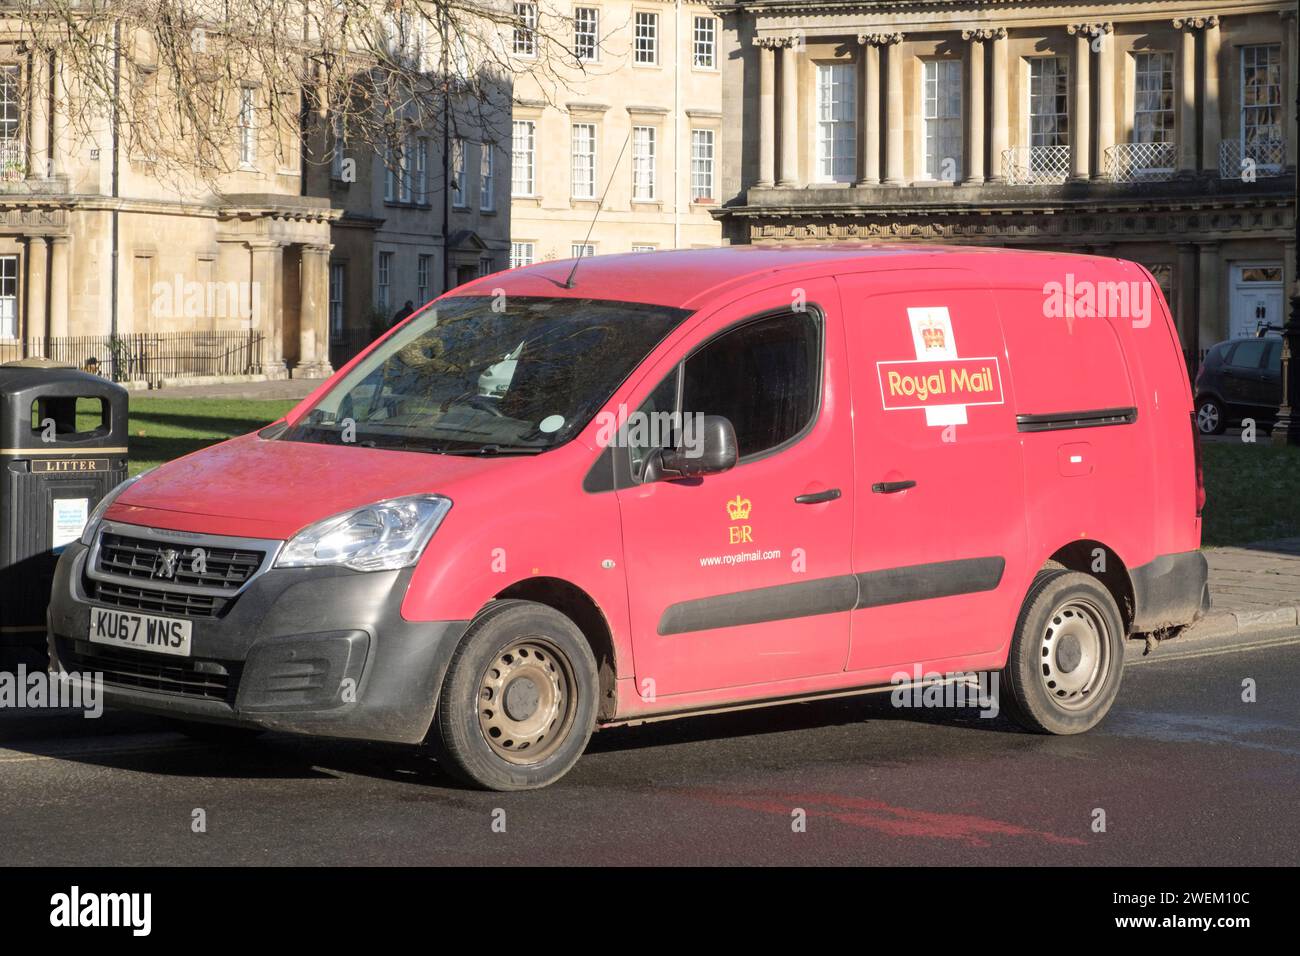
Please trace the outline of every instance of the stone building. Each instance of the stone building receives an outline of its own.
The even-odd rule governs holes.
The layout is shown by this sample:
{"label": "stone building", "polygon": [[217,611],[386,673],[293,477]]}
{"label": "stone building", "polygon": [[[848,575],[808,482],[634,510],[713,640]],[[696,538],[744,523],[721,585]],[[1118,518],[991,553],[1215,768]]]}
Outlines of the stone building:
{"label": "stone building", "polygon": [[[679,0],[577,0],[572,6],[527,2],[514,3],[518,26],[510,39],[512,56],[519,65],[515,81],[510,179],[512,214],[511,265],[572,256],[719,245],[721,230],[710,214],[719,202],[718,154],[736,126],[725,124],[721,108],[723,70],[720,21],[704,3]],[[529,70],[532,63],[550,57],[543,69]],[[588,239],[588,231],[599,206],[601,212]]]}
{"label": "stone building", "polygon": [[863,239],[941,241],[1080,251],[1124,257],[1148,266],[1166,291],[1189,356],[1224,338],[1285,321],[1285,295],[1295,281],[1297,5],[1289,0],[1226,0],[1210,6],[1181,0],[1122,2],[917,0],[745,0],[712,5],[724,21],[723,112],[741,127],[722,144],[723,207],[717,213],[730,243]]}

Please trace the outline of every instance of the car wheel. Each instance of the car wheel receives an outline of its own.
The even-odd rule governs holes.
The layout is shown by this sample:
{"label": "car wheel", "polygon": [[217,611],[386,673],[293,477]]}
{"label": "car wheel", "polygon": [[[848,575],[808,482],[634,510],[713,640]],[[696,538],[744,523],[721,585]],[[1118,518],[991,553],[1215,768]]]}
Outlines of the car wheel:
{"label": "car wheel", "polygon": [[1216,398],[1204,398],[1199,400],[1197,404],[1196,419],[1197,427],[1201,434],[1216,435],[1223,432],[1227,424],[1223,406]]}
{"label": "car wheel", "polygon": [[479,788],[501,791],[536,789],[550,784],[565,774],[581,756],[594,729],[598,689],[597,666],[589,644],[572,620],[550,607],[532,602],[514,600],[493,602],[479,612],[455,651],[444,679],[429,740],[441,764],[457,780]]}
{"label": "car wheel", "polygon": [[1063,735],[1085,732],[1103,719],[1118,693],[1123,670],[1125,627],[1111,593],[1094,577],[1077,571],[1049,570],[1037,575],[1021,609],[1007,663],[1001,675],[1004,702],[1009,717],[1031,732]]}

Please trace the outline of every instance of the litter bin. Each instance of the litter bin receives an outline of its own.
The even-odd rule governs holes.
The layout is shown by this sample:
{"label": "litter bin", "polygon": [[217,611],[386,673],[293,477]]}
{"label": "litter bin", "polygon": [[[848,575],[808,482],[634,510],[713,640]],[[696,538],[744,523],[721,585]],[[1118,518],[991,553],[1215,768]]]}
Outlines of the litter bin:
{"label": "litter bin", "polygon": [[46,668],[45,617],[56,561],[64,546],[78,538],[91,511],[106,494],[127,477],[128,394],[125,389],[97,376],[39,358],[0,364],[0,670],[12,670],[17,663]]}

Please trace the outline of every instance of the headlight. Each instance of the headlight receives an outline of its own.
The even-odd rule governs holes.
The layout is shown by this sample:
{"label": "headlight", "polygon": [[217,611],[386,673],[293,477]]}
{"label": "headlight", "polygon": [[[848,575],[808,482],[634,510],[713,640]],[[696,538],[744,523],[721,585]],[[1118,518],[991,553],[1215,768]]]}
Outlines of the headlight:
{"label": "headlight", "polygon": [[110,506],[125,490],[158,467],[154,466],[122,482],[115,487],[98,503],[89,516],[83,529],[80,539],[81,544],[88,546],[93,544],[94,537],[103,516]]}
{"label": "headlight", "polygon": [[344,566],[360,572],[396,569],[414,564],[452,505],[451,499],[436,495],[420,495],[385,500],[324,519],[302,530],[287,543],[276,561],[276,567]]}

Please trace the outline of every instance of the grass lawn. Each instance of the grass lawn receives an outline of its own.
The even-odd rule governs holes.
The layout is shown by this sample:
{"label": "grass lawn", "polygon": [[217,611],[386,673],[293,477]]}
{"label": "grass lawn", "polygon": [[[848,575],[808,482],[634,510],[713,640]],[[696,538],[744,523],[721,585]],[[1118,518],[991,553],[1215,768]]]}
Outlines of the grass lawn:
{"label": "grass lawn", "polygon": [[1238,545],[1277,538],[1300,536],[1300,447],[1275,448],[1264,437],[1252,444],[1238,441],[1201,443],[1207,498],[1203,516],[1203,545]]}
{"label": "grass lawn", "polygon": [[129,424],[130,471],[132,475],[162,462],[176,458],[211,444],[255,430],[279,418],[297,403],[290,400],[184,399],[138,397],[131,395]]}

